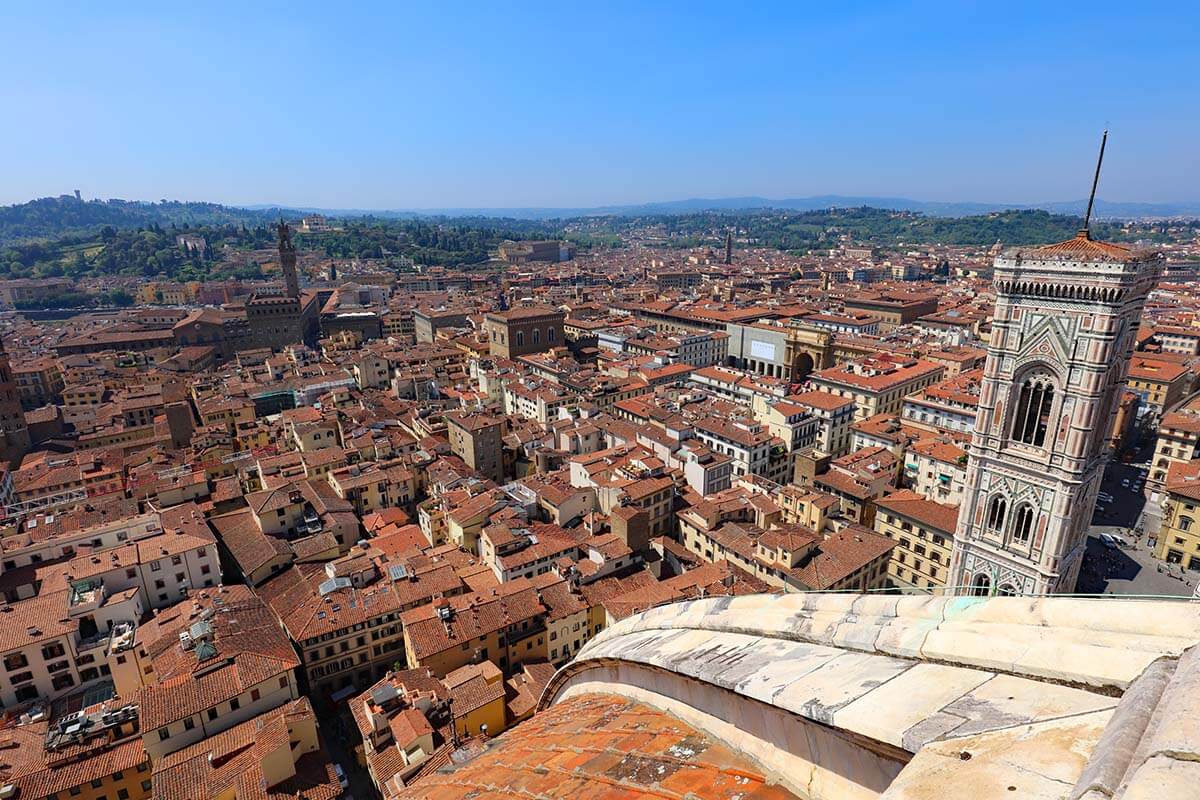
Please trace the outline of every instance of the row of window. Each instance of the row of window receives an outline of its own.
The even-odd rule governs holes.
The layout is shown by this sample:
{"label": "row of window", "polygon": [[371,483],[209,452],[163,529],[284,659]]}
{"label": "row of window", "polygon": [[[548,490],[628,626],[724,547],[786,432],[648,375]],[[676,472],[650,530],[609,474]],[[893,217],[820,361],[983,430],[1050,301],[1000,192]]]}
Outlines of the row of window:
{"label": "row of window", "polygon": [[[230,713],[240,710],[240,700],[237,696],[228,701]],[[207,716],[209,721],[216,721],[220,715],[217,707],[207,709]],[[157,730],[160,741],[164,741],[171,737],[167,727],[162,727]],[[250,693],[250,699],[251,703],[260,701],[261,695],[259,688],[253,688]],[[195,721],[192,717],[188,717],[183,720],[185,730],[193,730],[195,726]],[[279,688],[284,689],[289,685],[287,676],[280,676],[279,681]]]}
{"label": "row of window", "polygon": [[[130,793],[126,788],[118,788],[115,797],[119,800],[128,800]],[[68,796],[73,797],[81,795],[83,787],[77,786],[71,788],[68,792]],[[103,787],[104,779],[94,779],[89,782],[91,788],[98,789]],[[123,771],[117,771],[112,774],[111,779],[115,783],[124,779]],[[141,780],[141,788],[148,793],[151,789],[151,779]],[[143,773],[149,770],[149,763],[144,763],[137,766],[137,773]],[[49,793],[44,800],[59,800],[60,795],[56,793]],[[107,800],[104,794],[95,795],[94,800]]]}
{"label": "row of window", "polygon": [[[1031,537],[1036,512],[1031,504],[1023,503],[1016,509],[1009,532],[1009,540],[1023,545],[1027,545]],[[1003,537],[1008,520],[1008,501],[1004,496],[998,495],[993,497],[989,505],[986,521],[986,531]]]}
{"label": "row of window", "polygon": [[[919,559],[914,557],[912,560],[912,566],[914,573],[918,571],[922,572],[926,571],[935,579],[940,578],[940,568],[932,565],[940,563],[940,560],[936,552],[928,556],[930,563],[926,564]],[[908,566],[908,560],[906,552],[900,552],[897,557],[897,564]],[[904,570],[897,566],[896,569],[898,575],[904,574]]]}
{"label": "row of window", "polygon": [[896,576],[900,581],[904,581],[917,588],[923,588],[931,590],[943,586],[942,582],[927,578],[922,578],[915,570],[910,573],[907,569],[897,569]]}
{"label": "row of window", "polygon": [[[970,596],[986,597],[992,594],[992,582],[990,576],[984,573],[980,573],[973,578],[970,584]],[[1016,588],[1008,583],[1004,583],[996,590],[996,594],[1000,596],[1014,596],[1018,593]]]}
{"label": "row of window", "polygon": [[[525,342],[524,331],[518,330],[514,332],[514,343],[516,347],[523,347]],[[552,343],[557,342],[557,330],[553,327],[547,327],[545,336],[548,343]],[[531,331],[531,344],[536,345],[541,344],[541,330],[534,327]],[[504,343],[504,334],[498,335],[497,331],[493,330],[491,334],[491,341]]]}

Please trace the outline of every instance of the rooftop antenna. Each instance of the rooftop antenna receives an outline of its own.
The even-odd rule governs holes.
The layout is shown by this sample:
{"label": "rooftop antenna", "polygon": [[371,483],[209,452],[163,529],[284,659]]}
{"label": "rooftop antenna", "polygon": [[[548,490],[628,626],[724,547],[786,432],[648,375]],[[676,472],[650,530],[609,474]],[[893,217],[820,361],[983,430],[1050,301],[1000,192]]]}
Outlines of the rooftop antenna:
{"label": "rooftop antenna", "polygon": [[1084,222],[1081,232],[1084,238],[1090,238],[1089,226],[1094,204],[1105,148],[1108,130],[1106,128],[1103,133],[1098,159]]}

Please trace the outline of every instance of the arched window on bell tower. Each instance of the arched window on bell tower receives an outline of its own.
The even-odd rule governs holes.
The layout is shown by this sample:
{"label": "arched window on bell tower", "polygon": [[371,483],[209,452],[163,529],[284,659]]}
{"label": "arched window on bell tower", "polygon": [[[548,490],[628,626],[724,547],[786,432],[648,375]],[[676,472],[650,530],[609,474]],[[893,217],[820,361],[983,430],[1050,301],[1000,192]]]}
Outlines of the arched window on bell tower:
{"label": "arched window on bell tower", "polygon": [[1054,397],[1054,385],[1048,376],[1041,374],[1029,375],[1021,384],[1017,399],[1012,432],[1012,439],[1021,443],[1040,447],[1044,446]]}
{"label": "arched window on bell tower", "polygon": [[1012,541],[1026,546],[1030,540],[1032,533],[1035,514],[1033,507],[1030,504],[1026,503],[1019,506],[1016,511],[1012,531]]}
{"label": "arched window on bell tower", "polygon": [[1007,501],[1005,497],[1001,495],[995,495],[992,499],[989,505],[986,523],[986,530],[990,533],[998,533],[1002,531],[1006,520],[1007,510]]}

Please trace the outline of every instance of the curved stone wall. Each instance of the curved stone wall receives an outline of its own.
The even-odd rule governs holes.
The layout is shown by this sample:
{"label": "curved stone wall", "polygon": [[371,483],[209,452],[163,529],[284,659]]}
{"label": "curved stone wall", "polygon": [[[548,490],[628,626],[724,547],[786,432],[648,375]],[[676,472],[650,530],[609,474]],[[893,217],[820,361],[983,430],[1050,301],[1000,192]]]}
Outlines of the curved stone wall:
{"label": "curved stone wall", "polygon": [[797,794],[819,799],[945,797],[936,788],[951,772],[960,780],[968,777],[979,792],[972,797],[1062,798],[1083,773],[1126,689],[1156,660],[1174,660],[1200,638],[1200,604],[1147,601],[791,594],[702,599],[657,608],[622,621],[597,636],[552,680],[541,700],[541,707],[588,692],[626,695],[669,712],[755,759]]}

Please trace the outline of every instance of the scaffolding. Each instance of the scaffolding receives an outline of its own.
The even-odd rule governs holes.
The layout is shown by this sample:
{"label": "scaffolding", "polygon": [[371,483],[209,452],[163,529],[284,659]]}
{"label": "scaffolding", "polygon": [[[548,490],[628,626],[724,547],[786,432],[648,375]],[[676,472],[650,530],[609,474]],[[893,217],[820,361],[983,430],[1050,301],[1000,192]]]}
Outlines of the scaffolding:
{"label": "scaffolding", "polygon": [[86,488],[73,488],[40,497],[3,505],[5,519],[22,519],[30,515],[78,503],[89,497]]}

